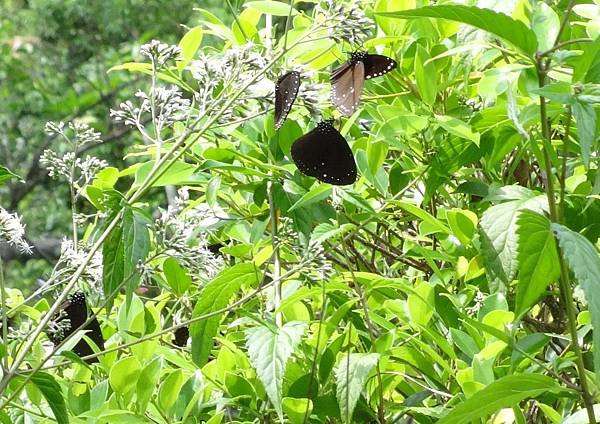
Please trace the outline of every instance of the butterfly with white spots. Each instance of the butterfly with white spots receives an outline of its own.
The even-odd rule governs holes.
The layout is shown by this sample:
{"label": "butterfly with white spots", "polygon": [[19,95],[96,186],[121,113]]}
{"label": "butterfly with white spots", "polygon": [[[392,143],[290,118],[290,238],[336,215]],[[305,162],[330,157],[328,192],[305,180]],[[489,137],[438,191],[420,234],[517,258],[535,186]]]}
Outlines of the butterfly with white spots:
{"label": "butterfly with white spots", "polygon": [[303,174],[314,177],[323,182],[335,185],[346,185],[353,184],[357,177],[357,168],[352,151],[345,139],[332,124],[333,120],[327,120],[319,123],[316,128],[296,140],[291,147],[291,157],[298,168]]}

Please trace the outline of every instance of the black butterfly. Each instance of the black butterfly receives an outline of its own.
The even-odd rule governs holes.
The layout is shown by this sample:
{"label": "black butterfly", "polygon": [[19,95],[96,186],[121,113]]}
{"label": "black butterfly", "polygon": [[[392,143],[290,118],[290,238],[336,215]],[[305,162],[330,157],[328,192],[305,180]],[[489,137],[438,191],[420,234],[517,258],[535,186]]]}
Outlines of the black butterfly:
{"label": "black butterfly", "polygon": [[[85,294],[82,292],[77,292],[67,298],[69,299],[62,304],[59,311],[53,318],[50,323],[47,333],[49,338],[56,346],[69,336],[76,330],[86,330],[85,335],[91,339],[102,351],[104,348],[104,340],[98,320],[94,317],[85,327],[79,328],[88,320],[88,311]],[[95,353],[85,339],[81,338],[72,350],[76,354],[81,357]],[[92,358],[86,361],[90,363],[98,362],[98,358]]]}
{"label": "black butterfly", "polygon": [[357,177],[357,170],[355,161],[351,150],[343,136],[332,126],[333,120],[331,119],[319,123],[316,128],[296,140],[291,147],[291,155],[294,162],[300,171],[306,175],[314,177],[321,181],[336,185],[348,185],[354,183]]}
{"label": "black butterfly", "polygon": [[300,73],[296,71],[292,71],[278,78],[275,89],[275,128],[278,129],[282,126],[289,113],[298,93],[300,85]]}
{"label": "black butterfly", "polygon": [[332,71],[331,77],[332,91],[331,100],[345,116],[350,116],[355,112],[359,103],[363,87],[364,80],[383,75],[396,68],[397,64],[394,60],[386,56],[380,55],[369,54],[365,52],[352,52],[350,60]]}
{"label": "black butterfly", "polygon": [[189,330],[188,326],[178,327],[174,332],[174,337],[172,342],[177,346],[181,347],[185,347],[187,345],[187,341],[189,337]]}

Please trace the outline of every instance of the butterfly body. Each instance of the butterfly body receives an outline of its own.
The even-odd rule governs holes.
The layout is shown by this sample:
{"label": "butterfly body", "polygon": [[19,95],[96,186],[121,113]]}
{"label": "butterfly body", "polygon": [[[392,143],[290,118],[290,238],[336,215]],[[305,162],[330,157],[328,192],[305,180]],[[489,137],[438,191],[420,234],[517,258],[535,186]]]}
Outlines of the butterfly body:
{"label": "butterfly body", "polygon": [[332,126],[332,119],[318,123],[317,127],[294,142],[291,149],[291,157],[298,168],[303,174],[314,177],[323,182],[335,185],[348,185],[354,183],[357,177],[357,170],[355,161],[351,150],[343,136]]}
{"label": "butterfly body", "polygon": [[300,73],[296,71],[292,71],[280,77],[277,82],[275,88],[275,128],[278,129],[282,126],[285,121],[298,94],[300,83]]}
{"label": "butterfly body", "polygon": [[394,60],[386,56],[373,54],[369,54],[365,52],[352,52],[349,60],[334,70],[331,75],[332,92],[331,99],[333,104],[346,116],[351,116],[357,109],[365,80],[384,75],[396,68],[397,64]]}

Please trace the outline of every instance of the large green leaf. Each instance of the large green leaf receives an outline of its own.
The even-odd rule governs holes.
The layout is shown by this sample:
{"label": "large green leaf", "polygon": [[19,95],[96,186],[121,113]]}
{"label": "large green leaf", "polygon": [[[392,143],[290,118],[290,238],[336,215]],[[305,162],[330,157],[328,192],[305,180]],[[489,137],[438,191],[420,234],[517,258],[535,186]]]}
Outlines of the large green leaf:
{"label": "large green leaf", "polygon": [[[223,271],[204,287],[195,305],[192,315],[193,318],[213,312],[217,311],[226,307],[235,293],[239,291],[242,284],[253,286],[258,282],[258,275],[253,263],[241,263],[233,266]],[[192,359],[199,366],[206,365],[221,318],[221,313],[209,318],[195,322],[190,325],[190,334],[192,341]]]}
{"label": "large green leaf", "polygon": [[517,218],[520,210],[529,209],[542,214],[547,208],[547,200],[545,196],[540,195],[533,197],[526,197],[492,206],[484,213],[480,222],[482,251],[486,260],[486,269],[490,282],[494,285],[501,283],[508,284],[514,279],[517,269]]}
{"label": "large green leaf", "polygon": [[182,369],[176,369],[164,379],[160,387],[158,395],[158,404],[165,415],[169,415],[169,412],[177,400],[180,395],[180,391],[186,380],[183,373]]}
{"label": "large green leaf", "polygon": [[587,168],[589,165],[590,157],[596,137],[596,112],[591,104],[576,101],[572,106],[572,112],[576,122],[579,144],[583,161]]}
{"label": "large green leaf", "polygon": [[114,391],[123,395],[127,393],[135,387],[142,369],[139,360],[134,356],[130,356],[121,359],[113,364],[109,372],[109,383]]}
{"label": "large green leaf", "polygon": [[519,315],[535,304],[551,282],[556,280],[560,273],[559,263],[555,240],[550,228],[550,221],[545,217],[537,213],[527,210],[522,210],[517,219],[518,251],[518,260],[519,268],[516,305],[516,313]]}
{"label": "large green leaf", "polygon": [[306,328],[306,323],[294,321],[285,324],[275,332],[264,325],[246,330],[246,344],[251,364],[255,368],[257,375],[264,387],[270,400],[277,412],[281,422],[283,422],[282,395],[283,379],[287,363],[299,343]]}
{"label": "large green leaf", "polygon": [[174,290],[175,294],[179,296],[183,295],[190,286],[192,282],[191,278],[187,273],[185,269],[179,265],[178,261],[173,257],[168,257],[163,264],[163,271],[168,284]]}
{"label": "large green leaf", "polygon": [[483,389],[476,393],[464,402],[455,407],[445,416],[436,423],[441,424],[460,424],[476,422],[503,408],[510,407],[525,399],[536,397],[548,391],[557,392],[564,390],[551,378],[543,375],[535,374],[529,374],[525,375],[511,375],[500,378]]}
{"label": "large green leaf", "polygon": [[122,223],[122,231],[124,247],[124,277],[128,279],[126,283],[127,295],[128,303],[131,298],[131,295],[138,286],[140,278],[139,270],[137,269],[138,263],[144,261],[149,253],[150,243],[150,238],[148,228],[150,224],[149,220],[139,209],[131,208],[127,208],[124,212]]}
{"label": "large green leaf", "polygon": [[39,371],[33,374],[30,381],[38,388],[48,403],[53,413],[57,423],[62,424],[69,424],[69,416],[67,410],[65,401],[62,395],[62,391],[60,386],[56,381],[53,376],[47,373]]}
{"label": "large green leaf", "polygon": [[561,251],[581,288],[583,290],[591,317],[593,329],[594,347],[594,364],[597,382],[600,382],[600,265],[600,257],[595,247],[583,236],[559,224],[554,223],[550,226],[558,240]]}
{"label": "large green leaf", "polygon": [[159,378],[163,363],[163,357],[158,356],[149,363],[144,366],[137,381],[136,394],[138,409],[142,411],[146,409]]}
{"label": "large green leaf", "polygon": [[[123,213],[123,217],[120,226],[114,229],[104,243],[103,248],[103,285],[104,293],[107,298],[113,298],[115,290],[125,283],[128,306],[133,292],[138,285],[140,277],[137,267],[138,263],[144,260],[149,252],[150,240],[148,229],[149,221],[138,209],[126,207]],[[108,302],[107,308],[112,307],[112,302]]]}
{"label": "large green leaf", "polygon": [[488,32],[507,41],[528,55],[533,56],[537,48],[537,42],[535,33],[524,24],[504,14],[496,12],[492,10],[475,7],[458,5],[441,5],[437,6],[427,6],[412,10],[392,12],[378,13],[381,15],[397,18],[420,18],[425,17],[446,19],[468,24]]}
{"label": "large green leaf", "polygon": [[534,10],[532,18],[532,30],[536,35],[538,42],[538,49],[542,51],[549,50],[553,46],[559,31],[560,23],[560,19],[554,10],[544,2],[538,2]]}
{"label": "large green leaf", "polygon": [[342,356],[335,369],[336,387],[336,395],[343,423],[351,423],[353,414],[357,402],[360,396],[368,375],[378,362],[379,355],[374,353],[369,354],[361,353],[351,353]]}
{"label": "large green leaf", "polygon": [[180,71],[184,69],[191,61],[196,53],[202,42],[203,36],[203,31],[201,26],[197,26],[190,29],[182,38],[179,43],[179,47],[180,47],[182,51],[181,58],[177,63],[177,67]]}

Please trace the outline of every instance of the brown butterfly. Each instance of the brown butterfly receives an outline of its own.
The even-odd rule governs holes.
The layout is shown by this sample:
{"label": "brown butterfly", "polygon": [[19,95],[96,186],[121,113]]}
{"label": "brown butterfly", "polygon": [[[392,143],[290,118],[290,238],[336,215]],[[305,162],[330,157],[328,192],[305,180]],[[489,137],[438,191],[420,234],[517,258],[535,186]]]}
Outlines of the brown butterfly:
{"label": "brown butterfly", "polygon": [[332,93],[331,98],[332,102],[340,111],[344,116],[351,116],[357,109],[365,80],[384,75],[397,67],[397,63],[392,59],[386,56],[373,54],[369,54],[365,52],[353,52],[347,62],[332,71],[331,75]]}

